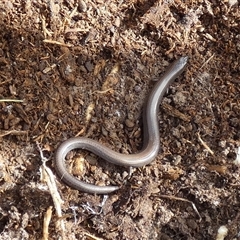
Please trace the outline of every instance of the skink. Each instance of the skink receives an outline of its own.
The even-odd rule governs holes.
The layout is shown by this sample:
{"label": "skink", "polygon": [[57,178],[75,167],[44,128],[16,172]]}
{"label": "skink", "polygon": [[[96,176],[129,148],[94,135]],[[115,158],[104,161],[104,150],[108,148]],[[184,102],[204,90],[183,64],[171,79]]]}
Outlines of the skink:
{"label": "skink", "polygon": [[56,172],[62,181],[71,187],[84,192],[99,194],[107,194],[119,189],[119,186],[99,186],[87,183],[79,180],[70,174],[67,170],[65,163],[65,158],[68,152],[74,149],[85,149],[95,154],[105,160],[114,164],[123,166],[140,167],[148,164],[152,162],[158,154],[160,147],[159,125],[157,117],[159,104],[169,86],[185,69],[187,63],[188,57],[182,57],[172,63],[154,87],[150,94],[143,114],[144,134],[143,146],[142,150],[134,154],[123,154],[116,152],[94,140],[83,137],[73,137],[63,142],[58,148],[55,155],[55,166]]}

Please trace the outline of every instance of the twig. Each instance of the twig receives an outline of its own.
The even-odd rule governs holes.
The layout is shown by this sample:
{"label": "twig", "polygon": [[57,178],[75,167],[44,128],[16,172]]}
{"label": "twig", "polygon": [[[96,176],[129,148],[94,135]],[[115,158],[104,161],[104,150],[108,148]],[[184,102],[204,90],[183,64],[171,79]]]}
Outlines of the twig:
{"label": "twig", "polygon": [[42,14],[40,17],[42,21],[42,28],[45,39],[47,36],[47,35],[51,37],[53,33],[53,32],[48,31],[48,30],[46,26],[46,21],[44,16]]}
{"label": "twig", "polygon": [[7,78],[6,76],[2,75],[0,76],[4,78],[4,79],[8,79],[2,82],[0,82],[0,86],[10,82],[13,80]]}
{"label": "twig", "polygon": [[111,88],[108,88],[108,89],[100,91],[101,90],[97,90],[92,93],[93,94],[97,93],[100,94],[104,94],[108,92],[112,93],[115,91]]}
{"label": "twig", "polygon": [[84,233],[84,235],[86,235],[89,239],[94,240],[104,240],[101,238],[99,238],[92,235],[88,233]]}
{"label": "twig", "polygon": [[43,42],[46,43],[54,44],[63,46],[67,47],[71,47],[74,45],[62,43],[57,41],[52,40],[44,39]]}
{"label": "twig", "polygon": [[209,57],[202,65],[199,70],[200,70],[212,59],[215,55],[216,54],[211,54],[213,55]]}
{"label": "twig", "polygon": [[18,135],[16,136],[20,135],[24,135],[28,133],[27,131],[15,130],[10,130],[8,131],[0,131],[0,137],[3,137],[11,134],[12,135]]}
{"label": "twig", "polygon": [[210,148],[201,138],[199,132],[197,132],[197,135],[199,140],[206,150],[212,155],[214,155],[214,153]]}
{"label": "twig", "polygon": [[23,102],[23,100],[13,99],[0,99],[0,102]]}
{"label": "twig", "polygon": [[236,152],[236,156],[237,154],[235,161],[234,159],[234,163],[237,165],[240,165],[240,148],[239,146]]}
{"label": "twig", "polygon": [[183,198],[173,196],[167,195],[160,195],[161,198],[166,198],[170,199],[177,200],[185,202],[191,203],[193,208],[199,217],[200,222],[202,219],[199,213],[199,212],[196,207],[194,203],[193,202]]}
{"label": "twig", "polygon": [[178,110],[170,105],[171,104],[163,103],[162,102],[162,106],[165,111],[170,115],[174,117],[177,117],[184,121],[189,122],[191,121],[191,117],[187,115],[182,113]]}
{"label": "twig", "polygon": [[49,231],[48,230],[50,222],[52,215],[52,206],[50,206],[47,210],[45,214],[44,215],[43,230],[43,238],[41,239],[45,240],[48,240]]}
{"label": "twig", "polygon": [[56,212],[57,215],[59,219],[56,224],[56,227],[61,229],[62,239],[66,239],[65,236],[65,227],[64,222],[62,216],[61,205],[63,202],[58,191],[55,180],[55,177],[52,172],[51,169],[46,166],[46,162],[49,160],[43,155],[43,151],[39,145],[38,141],[37,144],[41,158],[42,164],[42,165],[40,169],[41,173],[41,177],[42,181],[46,182],[48,186],[50,194],[51,194]]}

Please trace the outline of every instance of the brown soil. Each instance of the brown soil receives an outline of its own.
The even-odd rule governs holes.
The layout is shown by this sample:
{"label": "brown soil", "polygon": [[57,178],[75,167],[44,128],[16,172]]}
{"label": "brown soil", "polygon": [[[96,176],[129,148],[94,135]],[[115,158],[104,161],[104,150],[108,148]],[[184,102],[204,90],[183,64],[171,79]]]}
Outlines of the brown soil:
{"label": "brown soil", "polygon": [[[237,152],[240,147],[240,14],[237,0],[214,1],[202,0],[195,1],[133,0],[126,1],[108,0],[69,0],[25,0],[1,0],[0,5],[0,146],[0,239],[127,239],[131,240],[168,239],[215,239],[220,226],[225,225],[228,230],[225,239],[239,239],[240,199],[240,172]],[[154,83],[173,60],[185,55],[189,56],[189,63],[186,70],[165,95],[159,111],[161,142],[161,152],[152,164],[137,169],[128,177],[129,169],[110,164],[87,152],[83,155],[85,160],[79,162],[80,157],[73,154],[75,172],[81,171],[84,181],[105,185],[112,184],[121,185],[121,189],[107,197],[83,193],[73,189],[58,181],[57,185],[63,201],[61,220],[55,210],[52,196],[45,182],[41,180],[42,161],[37,143],[42,147],[44,156],[48,158],[47,166],[54,172],[54,152],[59,144],[70,137],[78,135],[95,139],[119,152],[133,153],[142,147],[142,107]],[[46,213],[53,206],[49,227],[43,224]],[[11,99],[24,101],[17,102]]]}

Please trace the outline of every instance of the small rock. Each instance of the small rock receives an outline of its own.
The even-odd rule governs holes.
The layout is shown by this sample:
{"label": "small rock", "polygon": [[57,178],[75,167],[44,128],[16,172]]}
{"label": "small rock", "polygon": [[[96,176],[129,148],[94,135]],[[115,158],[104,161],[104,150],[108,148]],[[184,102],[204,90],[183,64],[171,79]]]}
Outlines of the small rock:
{"label": "small rock", "polygon": [[126,119],[125,123],[127,127],[131,128],[134,127],[135,123],[134,125],[134,121],[133,123],[130,119]]}
{"label": "small rock", "polygon": [[96,157],[94,157],[90,155],[86,156],[86,159],[89,164],[93,165],[97,165],[97,161]]}
{"label": "small rock", "polygon": [[116,27],[120,27],[120,24],[121,22],[119,17],[117,17],[114,24]]}
{"label": "small rock", "polygon": [[134,88],[135,92],[137,92],[138,93],[142,91],[142,88],[138,85],[137,84]]}
{"label": "small rock", "polygon": [[87,61],[85,65],[86,69],[90,72],[92,71],[94,67],[92,63],[89,61]]}
{"label": "small rock", "polygon": [[81,12],[86,12],[87,10],[87,6],[85,2],[86,1],[80,0],[78,2],[78,10]]}

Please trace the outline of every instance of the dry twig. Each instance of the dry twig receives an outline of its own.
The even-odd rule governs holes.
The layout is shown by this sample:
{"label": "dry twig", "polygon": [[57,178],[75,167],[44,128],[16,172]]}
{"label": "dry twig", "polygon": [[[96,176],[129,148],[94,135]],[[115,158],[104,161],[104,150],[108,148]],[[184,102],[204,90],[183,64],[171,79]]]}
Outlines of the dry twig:
{"label": "dry twig", "polygon": [[185,202],[191,203],[194,210],[197,214],[199,217],[200,222],[202,219],[200,214],[199,213],[199,212],[196,207],[194,203],[193,202],[183,198],[173,196],[167,195],[160,195],[159,197],[163,198],[167,198],[173,200],[177,200]]}
{"label": "dry twig", "polygon": [[214,153],[210,148],[201,138],[199,132],[197,132],[197,135],[199,140],[206,150],[212,155],[214,155]]}
{"label": "dry twig", "polygon": [[0,99],[0,102],[23,102],[23,100],[13,99]]}
{"label": "dry twig", "polygon": [[44,215],[43,230],[43,240],[48,240],[48,236],[49,234],[48,230],[50,222],[52,215],[52,206],[50,206],[47,210],[45,214]]}
{"label": "dry twig", "polygon": [[50,194],[51,194],[56,212],[57,216],[59,219],[56,224],[56,227],[58,230],[59,228],[62,235],[62,239],[66,239],[65,236],[65,227],[64,222],[62,216],[61,205],[63,202],[58,191],[55,180],[55,177],[52,172],[51,169],[46,166],[46,162],[49,160],[43,156],[43,151],[37,142],[37,146],[39,150],[41,158],[42,163],[43,163],[40,169],[41,173],[41,177],[42,181],[46,182],[48,186]]}
{"label": "dry twig", "polygon": [[74,45],[62,43],[58,41],[45,39],[44,38],[43,42],[46,43],[54,44],[67,47],[71,47]]}
{"label": "dry twig", "polygon": [[28,133],[28,131],[14,130],[11,130],[7,131],[0,131],[0,137],[3,137],[9,135],[15,135],[19,136],[20,135],[24,135]]}

